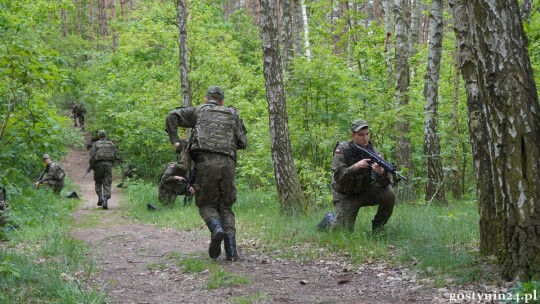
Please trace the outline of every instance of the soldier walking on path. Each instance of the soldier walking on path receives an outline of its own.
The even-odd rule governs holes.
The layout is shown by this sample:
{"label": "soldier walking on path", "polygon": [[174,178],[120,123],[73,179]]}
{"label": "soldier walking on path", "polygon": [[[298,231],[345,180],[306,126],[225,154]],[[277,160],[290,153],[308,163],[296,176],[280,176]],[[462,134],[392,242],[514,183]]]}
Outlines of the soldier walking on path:
{"label": "soldier walking on path", "polygon": [[108,209],[108,201],[111,197],[112,169],[117,156],[117,152],[113,143],[107,139],[107,136],[105,130],[100,130],[98,133],[99,140],[93,144],[90,153],[90,169],[94,170],[95,191],[98,196],[98,200],[97,205],[103,207],[103,209]]}
{"label": "soldier walking on path", "polygon": [[44,170],[38,179],[35,184],[36,190],[42,184],[51,189],[58,194],[60,193],[64,186],[64,180],[65,174],[58,164],[52,161],[49,154],[44,154],[42,159],[46,166]]}
{"label": "soldier walking on path", "polygon": [[209,255],[213,260],[221,255],[221,241],[224,240],[224,246],[227,260],[232,261],[237,260],[235,218],[232,207],[236,200],[235,176],[236,158],[236,149],[245,149],[247,145],[246,130],[237,110],[233,107],[224,107],[224,93],[222,88],[217,86],[211,86],[207,91],[204,104],[197,107],[181,107],[170,112],[166,119],[166,128],[170,141],[178,152],[182,150],[181,142],[177,134],[178,127],[192,128],[190,140],[190,150],[194,161],[197,174],[195,185],[195,199],[200,215],[208,227],[211,233],[211,238],[209,246]]}

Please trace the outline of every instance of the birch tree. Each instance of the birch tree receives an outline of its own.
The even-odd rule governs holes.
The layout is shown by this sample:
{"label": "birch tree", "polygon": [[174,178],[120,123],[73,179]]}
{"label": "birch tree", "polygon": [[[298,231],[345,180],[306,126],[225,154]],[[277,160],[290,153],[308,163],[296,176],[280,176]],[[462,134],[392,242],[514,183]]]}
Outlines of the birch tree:
{"label": "birch tree", "polygon": [[277,9],[276,2],[272,0],[260,0],[261,10],[261,26],[263,61],[263,70],[264,74],[268,107],[270,129],[271,151],[276,185],[280,203],[280,211],[285,214],[296,214],[305,212],[305,198],[301,188],[295,168],[292,155],[292,150],[288,128],[288,122],[283,84],[283,74],[278,42],[278,31],[276,23]]}
{"label": "birch tree", "polygon": [[179,70],[180,80],[183,102],[183,106],[188,107],[192,105],[192,99],[190,87],[188,73],[189,75],[188,54],[188,47],[187,22],[187,0],[177,0],[177,18],[178,34],[179,56]]}
{"label": "birch tree", "polygon": [[[409,103],[409,80],[408,45],[407,41],[408,33],[408,29],[406,19],[406,13],[408,10],[408,0],[394,0],[395,32],[395,80],[397,112],[396,117],[396,160],[398,164],[407,169],[405,173],[412,172],[412,161],[410,135],[410,126],[404,110]],[[398,199],[407,202],[412,201],[415,197],[413,188],[410,179],[402,181],[397,189]]]}
{"label": "birch tree", "polygon": [[443,10],[443,0],[432,0],[430,16],[429,41],[428,58],[425,80],[424,92],[425,104],[424,150],[424,154],[426,162],[426,179],[425,198],[427,202],[435,199],[437,202],[447,204],[444,183],[444,176],[440,152],[440,146],[438,132],[438,100],[439,78],[442,53],[443,27],[443,20],[442,16]]}
{"label": "birch tree", "polygon": [[517,1],[507,0],[455,0],[456,36],[460,39],[461,71],[466,84],[469,124],[476,175],[478,180],[477,191],[479,205],[481,250],[485,253],[496,254],[501,265],[501,273],[504,279],[529,280],[540,272],[540,154],[540,107]]}

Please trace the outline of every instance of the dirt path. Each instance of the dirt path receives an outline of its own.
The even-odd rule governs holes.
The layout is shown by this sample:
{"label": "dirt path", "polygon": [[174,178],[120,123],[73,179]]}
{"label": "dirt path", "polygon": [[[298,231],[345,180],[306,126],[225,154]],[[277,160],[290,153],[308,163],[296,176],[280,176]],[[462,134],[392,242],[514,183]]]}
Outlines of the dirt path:
{"label": "dirt path", "polygon": [[225,270],[249,278],[252,283],[232,287],[209,289],[207,285],[210,274],[206,272],[196,274],[184,272],[177,262],[186,255],[206,259],[208,233],[202,230],[182,231],[138,223],[125,216],[127,209],[120,204],[123,195],[118,188],[114,187],[108,210],[102,210],[96,206],[97,198],[94,191],[92,173],[81,179],[87,168],[89,155],[88,150],[73,150],[63,163],[66,172],[78,185],[83,202],[74,215],[78,225],[72,234],[90,245],[91,258],[96,262],[97,274],[90,279],[90,286],[106,291],[108,303],[235,303],[244,298],[244,303],[448,303],[441,291],[420,285],[415,277],[403,268],[390,269],[383,264],[371,264],[352,267],[341,262],[323,261],[307,264],[265,256],[254,250],[244,249],[248,246],[239,243],[240,261],[231,264],[221,257],[215,262]]}

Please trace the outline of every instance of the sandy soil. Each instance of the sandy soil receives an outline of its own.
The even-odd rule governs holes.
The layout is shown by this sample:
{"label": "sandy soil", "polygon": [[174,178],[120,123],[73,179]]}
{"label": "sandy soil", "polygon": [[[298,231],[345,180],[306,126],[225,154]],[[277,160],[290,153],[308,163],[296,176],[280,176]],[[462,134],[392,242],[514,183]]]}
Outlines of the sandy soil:
{"label": "sandy soil", "polygon": [[[450,303],[448,290],[434,288],[425,283],[421,284],[415,274],[405,268],[390,268],[382,262],[353,266],[340,259],[304,263],[267,256],[249,248],[251,244],[239,244],[240,261],[230,263],[222,256],[215,262],[225,270],[249,278],[252,283],[231,287],[212,289],[207,288],[209,272],[195,273],[186,272],[178,264],[179,260],[187,256],[207,259],[208,233],[202,230],[180,231],[169,228],[161,228],[146,224],[137,223],[126,216],[127,208],[119,204],[122,196],[121,189],[114,187],[108,210],[97,208],[92,173],[81,179],[87,168],[89,154],[88,150],[73,150],[62,164],[66,172],[78,185],[83,202],[73,216],[79,224],[72,234],[87,243],[91,248],[89,258],[95,260],[97,271],[90,279],[89,287],[105,291],[108,303],[239,303],[239,299],[248,300],[242,303]],[[90,218],[100,225],[82,225]]]}

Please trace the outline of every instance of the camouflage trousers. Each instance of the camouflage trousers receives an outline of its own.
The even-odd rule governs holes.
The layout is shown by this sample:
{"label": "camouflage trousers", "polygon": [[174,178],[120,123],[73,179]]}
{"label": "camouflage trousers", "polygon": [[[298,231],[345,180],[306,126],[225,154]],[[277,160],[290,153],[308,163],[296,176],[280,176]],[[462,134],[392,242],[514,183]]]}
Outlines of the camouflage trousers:
{"label": "camouflage trousers", "polygon": [[232,210],[232,207],[236,200],[235,175],[235,170],[236,162],[231,157],[220,154],[215,154],[206,153],[196,155],[195,160],[195,164],[197,175],[194,187],[196,189],[195,198],[201,218],[206,222],[213,218],[220,219],[222,227],[225,233],[229,235],[235,235],[235,216]]}
{"label": "camouflage trousers", "polygon": [[53,180],[48,180],[41,183],[45,186],[49,188],[55,193],[59,194],[62,190],[64,186],[64,182],[63,181]]}
{"label": "camouflage trousers", "polygon": [[344,228],[350,231],[354,231],[355,222],[360,208],[367,206],[378,206],[377,210],[372,223],[385,226],[392,214],[396,198],[396,196],[391,186],[382,187],[378,184],[370,184],[370,188],[362,194],[354,195],[345,195],[333,191],[333,204],[334,202],[336,220],[330,223],[330,228]]}
{"label": "camouflage trousers", "polygon": [[94,169],[94,173],[95,189],[96,193],[102,192],[103,197],[111,198],[112,171],[113,163],[108,161],[98,161],[94,166],[93,171]]}
{"label": "camouflage trousers", "polygon": [[158,188],[158,201],[166,205],[170,205],[174,204],[175,201],[177,196],[180,195],[182,184],[183,183],[176,183],[173,187],[164,184],[160,184]]}

